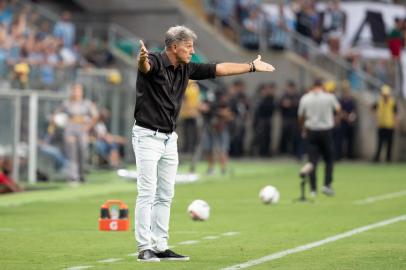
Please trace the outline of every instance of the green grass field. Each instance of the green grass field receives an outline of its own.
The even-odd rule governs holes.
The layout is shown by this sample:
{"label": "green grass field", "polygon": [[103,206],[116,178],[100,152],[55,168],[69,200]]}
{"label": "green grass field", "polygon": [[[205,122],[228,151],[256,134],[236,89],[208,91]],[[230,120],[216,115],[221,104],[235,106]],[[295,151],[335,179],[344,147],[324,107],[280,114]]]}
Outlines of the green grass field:
{"label": "green grass field", "polygon": [[[54,184],[55,188],[0,197],[0,270],[61,269],[89,266],[93,269],[195,269],[221,269],[314,242],[361,227],[404,215],[406,214],[406,168],[404,164],[392,165],[376,165],[361,163],[342,163],[336,165],[334,185],[337,195],[332,198],[319,194],[313,203],[300,203],[292,201],[299,196],[299,179],[297,175],[300,165],[292,162],[272,161],[241,162],[232,162],[232,174],[225,176],[203,177],[197,183],[177,185],[172,210],[170,236],[170,245],[175,246],[174,250],[191,256],[191,262],[179,262],[139,263],[134,256],[128,255],[137,251],[132,229],[126,232],[98,232],[98,218],[100,205],[107,199],[121,199],[129,205],[132,220],[136,191],[135,182],[127,182],[116,176],[114,172],[96,172],[89,175],[89,183],[76,188],[70,188],[62,184]],[[360,269],[406,269],[406,220],[370,230],[327,244],[253,266],[248,269],[303,269],[307,270]],[[193,222],[186,213],[187,205],[195,199],[204,199],[211,205],[211,218],[205,222]],[[276,186],[282,195],[278,205],[263,205],[258,198],[260,188],[268,184]],[[367,204],[354,204],[359,200],[396,192],[398,196],[388,197]],[[107,259],[119,259],[114,262],[99,262]],[[205,165],[200,164],[199,170],[204,173]],[[184,241],[199,241],[190,244]],[[323,183],[319,176],[319,187]],[[223,235],[228,232],[237,234]],[[322,168],[318,173],[322,177]]]}

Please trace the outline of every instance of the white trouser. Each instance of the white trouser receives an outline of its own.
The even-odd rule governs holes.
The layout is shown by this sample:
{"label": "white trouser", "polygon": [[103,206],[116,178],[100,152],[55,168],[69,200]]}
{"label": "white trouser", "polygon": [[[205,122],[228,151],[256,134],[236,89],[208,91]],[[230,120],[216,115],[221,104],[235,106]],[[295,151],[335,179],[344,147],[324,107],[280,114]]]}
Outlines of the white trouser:
{"label": "white trouser", "polygon": [[156,251],[163,251],[168,248],[170,208],[174,192],[175,179],[178,165],[177,136],[176,131],[169,134],[154,131],[134,125],[132,133],[132,143],[135,154],[138,174],[137,179],[137,188],[138,192],[135,210],[135,236],[138,243],[138,251],[149,249]]}

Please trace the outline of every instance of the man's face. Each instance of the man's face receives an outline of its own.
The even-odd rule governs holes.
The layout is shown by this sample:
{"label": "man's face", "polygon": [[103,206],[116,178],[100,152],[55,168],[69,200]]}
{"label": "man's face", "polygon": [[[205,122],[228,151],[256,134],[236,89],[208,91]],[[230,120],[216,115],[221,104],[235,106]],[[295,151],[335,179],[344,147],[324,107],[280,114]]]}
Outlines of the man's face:
{"label": "man's face", "polygon": [[175,53],[177,60],[178,63],[189,63],[191,60],[193,54],[195,53],[194,48],[193,40],[190,40],[186,41],[182,41],[174,45]]}

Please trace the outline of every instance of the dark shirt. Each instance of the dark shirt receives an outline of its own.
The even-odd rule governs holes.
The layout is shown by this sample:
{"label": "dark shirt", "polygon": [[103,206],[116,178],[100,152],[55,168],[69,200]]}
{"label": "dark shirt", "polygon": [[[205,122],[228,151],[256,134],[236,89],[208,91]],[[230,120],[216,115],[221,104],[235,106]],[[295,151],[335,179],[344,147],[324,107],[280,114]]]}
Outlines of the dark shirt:
{"label": "dark shirt", "polygon": [[254,114],[255,119],[264,119],[271,118],[273,114],[274,108],[274,99],[273,95],[269,95],[264,97],[260,100],[255,112],[255,116]]}
{"label": "dark shirt", "polygon": [[356,109],[355,100],[352,98],[341,98],[340,100],[340,104],[343,111],[344,112],[348,113],[352,113],[356,111]]}
{"label": "dark shirt", "polygon": [[[284,95],[283,95],[280,101],[280,107],[282,118],[285,120],[290,120],[297,121],[298,106],[299,106],[300,99],[300,95],[296,94],[291,95],[287,94],[286,94]],[[286,100],[290,101],[290,106],[286,107],[281,104]]]}
{"label": "dark shirt", "polygon": [[136,84],[136,103],[134,113],[134,117],[138,125],[152,129],[165,132],[170,132],[176,129],[176,122],[178,117],[186,87],[189,79],[198,80],[206,79],[215,77],[216,69],[216,64],[199,64],[195,63],[181,64],[175,69],[165,52],[159,53],[149,53],[148,57],[150,66],[150,71],[145,74],[139,71]]}

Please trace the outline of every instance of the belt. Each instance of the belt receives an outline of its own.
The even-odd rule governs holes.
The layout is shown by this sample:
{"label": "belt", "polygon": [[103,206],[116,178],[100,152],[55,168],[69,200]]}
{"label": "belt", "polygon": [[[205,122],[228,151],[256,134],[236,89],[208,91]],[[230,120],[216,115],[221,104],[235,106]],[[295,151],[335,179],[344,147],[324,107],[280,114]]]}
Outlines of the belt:
{"label": "belt", "polygon": [[173,132],[173,129],[165,129],[157,128],[149,124],[142,122],[138,121],[137,120],[135,124],[138,126],[149,129],[153,131],[164,133],[168,134]]}

